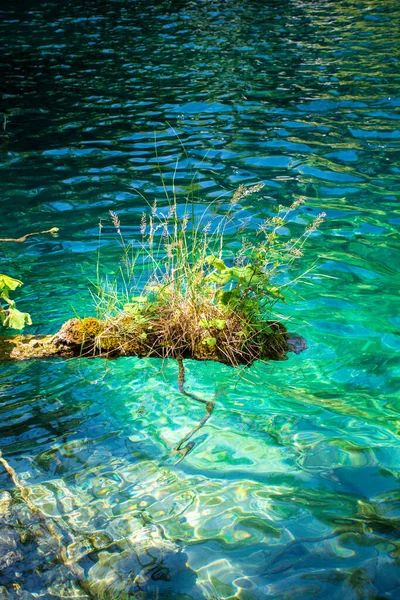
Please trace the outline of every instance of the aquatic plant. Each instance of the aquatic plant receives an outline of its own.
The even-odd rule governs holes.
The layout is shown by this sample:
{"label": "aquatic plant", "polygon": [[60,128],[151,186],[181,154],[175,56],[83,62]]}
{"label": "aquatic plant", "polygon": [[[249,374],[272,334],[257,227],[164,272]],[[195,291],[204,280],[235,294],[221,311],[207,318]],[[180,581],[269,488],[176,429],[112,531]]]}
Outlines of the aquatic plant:
{"label": "aquatic plant", "polygon": [[[276,214],[260,223],[256,231],[250,225],[250,219],[241,217],[241,201],[249,195],[259,193],[264,184],[248,186],[240,185],[227,203],[223,196],[204,208],[187,198],[179,204],[174,185],[171,196],[163,181],[168,206],[159,208],[156,201],[148,205],[150,209],[142,214],[140,226],[141,243],[125,241],[120,220],[115,212],[109,211],[122,248],[122,254],[118,268],[112,279],[100,277],[100,267],[93,295],[99,320],[104,324],[103,330],[92,339],[98,351],[106,353],[120,353],[179,358],[211,359],[231,365],[250,364],[257,359],[277,359],[285,357],[288,349],[286,327],[274,314],[274,306],[279,301],[284,301],[289,284],[282,281],[289,267],[302,256],[304,244],[311,233],[320,226],[325,214],[321,213],[309,223],[299,237],[290,240],[280,234],[292,215],[305,201],[299,197],[287,208],[279,206]],[[100,224],[99,235],[104,227]]]}
{"label": "aquatic plant", "polygon": [[[16,304],[14,300],[10,298],[9,293],[10,292],[23,285],[23,282],[19,280],[3,274],[0,274],[0,318],[3,326],[16,329],[23,329],[27,325],[33,324],[32,323],[29,313],[20,311],[16,308]],[[54,227],[49,230],[29,233],[17,238],[0,238],[0,243],[24,243],[28,237],[45,234],[49,233],[54,236],[58,233],[59,229]]]}
{"label": "aquatic plant", "polygon": [[3,274],[0,274],[0,318],[3,326],[18,329],[23,329],[26,323],[27,325],[32,323],[30,315],[28,313],[19,311],[16,307],[16,304],[14,300],[9,297],[9,292],[24,284],[21,281]]}

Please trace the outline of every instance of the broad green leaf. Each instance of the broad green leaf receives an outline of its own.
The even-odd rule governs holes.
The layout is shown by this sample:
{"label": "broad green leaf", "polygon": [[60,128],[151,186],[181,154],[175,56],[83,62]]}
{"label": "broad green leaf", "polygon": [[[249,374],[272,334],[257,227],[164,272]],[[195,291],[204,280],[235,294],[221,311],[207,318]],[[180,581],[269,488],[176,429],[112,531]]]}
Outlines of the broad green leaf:
{"label": "broad green leaf", "polygon": [[15,279],[3,274],[0,274],[0,289],[15,290],[15,289],[24,284],[19,280]]}
{"label": "broad green leaf", "polygon": [[252,284],[256,284],[264,281],[267,282],[268,278],[266,274],[261,271],[258,267],[253,264],[251,264],[244,267],[233,267],[231,270],[235,279],[236,279],[241,283],[247,285]]}
{"label": "broad green leaf", "polygon": [[226,269],[221,273],[215,273],[217,272],[212,273],[205,278],[208,281],[210,281],[222,286],[226,285],[232,278],[232,274],[231,269]]}
{"label": "broad green leaf", "polygon": [[226,307],[227,306],[233,303],[236,303],[237,301],[240,297],[240,291],[235,288],[234,289],[227,291],[229,290],[221,290],[217,292],[216,297],[217,301],[222,305]]}
{"label": "broad green leaf", "polygon": [[226,326],[226,321],[222,319],[219,319],[215,318],[210,321],[204,320],[200,320],[200,326],[207,329],[213,327],[218,329],[222,331]]}
{"label": "broad green leaf", "polygon": [[211,348],[215,347],[216,343],[217,343],[217,339],[214,337],[208,337],[203,339],[202,343],[209,346]]}
{"label": "broad green leaf", "polygon": [[284,301],[285,300],[284,296],[280,293],[280,288],[279,288],[275,286],[264,286],[264,289],[267,293],[268,294],[274,297]]}
{"label": "broad green leaf", "polygon": [[255,283],[254,282],[255,275],[255,271],[254,267],[250,265],[251,266],[239,267],[234,267],[231,269],[233,277],[241,283],[248,284],[251,282]]}
{"label": "broad green leaf", "polygon": [[24,313],[14,308],[10,308],[6,317],[3,323],[6,326],[16,329],[24,329],[25,324],[30,325],[32,324],[31,318],[28,313]]}
{"label": "broad green leaf", "polygon": [[226,271],[227,267],[224,262],[220,259],[213,255],[210,255],[205,258],[205,262],[211,266],[217,269],[222,272],[222,271]]}
{"label": "broad green leaf", "polygon": [[218,319],[216,318],[211,321],[211,326],[216,327],[217,329],[222,331],[223,330],[226,328],[226,321],[222,319]]}

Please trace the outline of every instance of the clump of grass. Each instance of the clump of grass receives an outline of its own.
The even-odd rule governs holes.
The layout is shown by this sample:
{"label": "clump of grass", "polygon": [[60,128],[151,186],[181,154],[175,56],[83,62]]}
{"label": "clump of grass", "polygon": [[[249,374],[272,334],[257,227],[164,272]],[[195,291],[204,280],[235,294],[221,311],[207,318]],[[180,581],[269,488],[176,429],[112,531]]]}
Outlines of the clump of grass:
{"label": "clump of grass", "polygon": [[287,353],[286,328],[274,316],[274,306],[279,301],[284,301],[287,284],[280,283],[283,274],[293,263],[301,258],[307,238],[320,226],[325,214],[318,215],[297,238],[288,240],[278,234],[305,200],[298,198],[287,208],[279,206],[276,215],[262,222],[255,232],[248,218],[241,218],[241,201],[248,196],[259,193],[264,185],[258,184],[247,187],[241,184],[228,201],[220,198],[199,211],[193,200],[179,204],[175,191],[170,196],[165,185],[167,206],[160,209],[155,201],[142,215],[140,226],[140,243],[126,243],[118,214],[110,211],[110,216],[122,248],[122,257],[113,280],[100,280],[99,273],[94,296],[99,319],[105,324],[95,341],[96,348],[104,352],[125,352],[129,354],[182,358],[211,359],[233,365],[250,364],[257,359],[283,358]]}

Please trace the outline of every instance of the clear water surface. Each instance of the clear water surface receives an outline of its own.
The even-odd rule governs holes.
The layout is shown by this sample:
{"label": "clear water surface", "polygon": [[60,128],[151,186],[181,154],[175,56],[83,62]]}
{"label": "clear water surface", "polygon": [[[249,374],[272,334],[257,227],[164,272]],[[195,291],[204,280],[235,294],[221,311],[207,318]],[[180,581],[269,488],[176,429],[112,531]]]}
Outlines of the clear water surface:
{"label": "clear water surface", "polygon": [[[400,218],[400,74],[399,3],[395,0],[323,1],[203,0],[17,1],[2,5],[0,26],[2,99],[0,237],[17,237],[29,231],[60,227],[59,238],[32,237],[26,243],[0,246],[1,271],[24,280],[19,307],[32,312],[32,332],[53,333],[71,315],[93,315],[88,280],[95,276],[99,219],[103,219],[102,272],[113,272],[120,251],[107,211],[118,213],[128,240],[137,239],[144,202],[138,192],[165,203],[157,161],[169,186],[178,159],[176,185],[183,202],[195,170],[198,201],[206,205],[220,193],[232,191],[241,183],[265,182],[264,190],[241,206],[255,225],[275,206],[304,195],[309,216],[327,212],[326,224],[310,240],[304,267],[317,263],[308,285],[298,286],[295,300],[279,309],[308,340],[309,350],[284,362],[255,365],[240,375],[222,364],[187,362],[188,387],[206,398],[217,397],[216,408],[190,454],[176,466],[170,450],[203,415],[205,410],[177,392],[177,364],[155,360],[47,360],[1,365],[0,447],[34,504],[57,525],[69,557],[96,598],[234,598],[242,600],[375,599],[400,597],[400,490],[399,232]],[[20,517],[20,528],[5,527],[7,552],[0,561],[0,585],[9,598],[69,596],[72,588],[50,575],[56,566],[39,541],[23,542],[21,531],[32,517],[6,471],[0,466],[1,499]],[[38,560],[25,556],[37,544]]]}

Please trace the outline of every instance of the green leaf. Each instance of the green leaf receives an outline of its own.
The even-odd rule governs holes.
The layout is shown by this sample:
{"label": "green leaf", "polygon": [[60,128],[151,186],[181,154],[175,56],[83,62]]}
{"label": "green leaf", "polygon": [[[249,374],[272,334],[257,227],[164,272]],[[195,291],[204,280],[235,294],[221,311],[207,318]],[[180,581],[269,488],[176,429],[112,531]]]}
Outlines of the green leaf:
{"label": "green leaf", "polygon": [[217,340],[215,337],[207,337],[202,340],[202,343],[210,347],[211,348],[215,347]]}
{"label": "green leaf", "polygon": [[131,302],[124,304],[124,311],[134,315],[140,314],[144,307],[144,305],[148,303],[148,297],[146,296],[134,296],[136,297],[132,297]]}
{"label": "green leaf", "polygon": [[268,282],[268,278],[266,274],[261,271],[259,267],[254,264],[250,264],[243,267],[233,267],[231,270],[235,279],[237,279],[239,283],[246,285],[255,284],[262,282]]}
{"label": "green leaf", "polygon": [[232,278],[232,274],[231,269],[226,269],[221,273],[215,273],[217,272],[212,273],[205,278],[208,282],[209,281],[216,283],[221,286],[225,285],[230,282]]}
{"label": "green leaf", "polygon": [[240,296],[240,290],[234,288],[231,290],[219,290],[216,294],[216,299],[218,303],[225,307],[230,306],[228,305],[236,304]]}
{"label": "green leaf", "polygon": [[217,329],[222,331],[223,330],[226,328],[226,321],[222,319],[218,319],[216,318],[211,321],[210,325],[217,328]]}
{"label": "green leaf", "polygon": [[2,289],[11,290],[15,290],[15,289],[24,284],[19,280],[15,279],[3,274],[0,274],[0,290]]}
{"label": "green leaf", "polygon": [[264,289],[266,293],[270,295],[283,301],[285,300],[284,296],[280,293],[280,288],[279,288],[275,286],[264,286],[263,290]]}
{"label": "green leaf", "polygon": [[143,304],[135,303],[127,303],[123,305],[123,310],[127,313],[133,316],[136,320],[140,317],[142,316],[143,306]]}
{"label": "green leaf", "polygon": [[11,308],[7,311],[7,315],[3,321],[3,325],[16,329],[24,329],[25,324],[30,325],[32,324],[31,318],[28,313],[24,313],[15,308]]}
{"label": "green leaf", "polygon": [[204,258],[206,263],[222,272],[222,271],[226,271],[227,267],[224,262],[220,259],[213,255],[210,255]]}
{"label": "green leaf", "polygon": [[253,265],[249,265],[244,267],[235,267],[231,269],[233,277],[241,283],[248,285],[252,281],[254,284],[255,276],[256,271]]}
{"label": "green leaf", "polygon": [[200,326],[204,328],[208,329],[213,327],[222,331],[226,326],[226,321],[222,319],[220,319],[215,318],[210,321],[204,320],[200,320]]}
{"label": "green leaf", "polygon": [[140,304],[144,304],[148,302],[148,297],[146,296],[141,296],[143,295],[139,296],[132,297],[131,302],[134,303]]}
{"label": "green leaf", "polygon": [[124,303],[123,310],[126,312],[132,314],[137,314],[138,312],[138,307],[136,304],[130,303],[126,303],[125,305]]}

